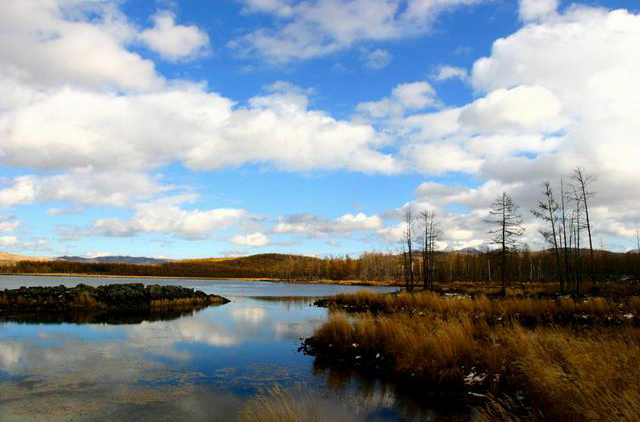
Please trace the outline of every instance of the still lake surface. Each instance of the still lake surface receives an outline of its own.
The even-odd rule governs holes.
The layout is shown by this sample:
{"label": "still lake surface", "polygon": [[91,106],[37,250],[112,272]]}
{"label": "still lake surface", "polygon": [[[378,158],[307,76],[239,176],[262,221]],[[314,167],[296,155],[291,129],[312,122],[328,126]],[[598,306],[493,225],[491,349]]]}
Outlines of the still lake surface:
{"label": "still lake surface", "polygon": [[0,322],[0,421],[88,421],[111,420],[180,421],[238,421],[242,410],[252,396],[278,383],[282,387],[314,396],[323,413],[336,421],[406,421],[439,419],[432,405],[400,393],[398,387],[335,368],[324,368],[314,364],[314,359],[298,351],[302,338],[310,336],[315,327],[327,319],[327,310],[313,306],[314,298],[362,289],[387,292],[395,288],[333,285],[313,285],[244,281],[135,279],[64,277],[0,276],[0,289],[27,286],[128,283],[136,282],[180,285],[228,297],[231,303],[158,320],[108,324]]}

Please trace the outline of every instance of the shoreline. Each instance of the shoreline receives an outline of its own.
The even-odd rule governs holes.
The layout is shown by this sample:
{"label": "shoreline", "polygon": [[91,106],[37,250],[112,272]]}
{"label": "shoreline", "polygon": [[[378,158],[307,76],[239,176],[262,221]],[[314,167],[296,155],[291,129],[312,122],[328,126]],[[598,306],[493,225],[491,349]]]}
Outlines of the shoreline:
{"label": "shoreline", "polygon": [[69,273],[0,273],[0,276],[22,276],[45,277],[64,277],[87,278],[103,278],[126,279],[146,279],[169,280],[194,280],[217,281],[238,281],[261,282],[300,284],[322,284],[345,285],[377,287],[402,287],[401,283],[392,283],[388,282],[376,283],[359,280],[289,280],[263,277],[263,278],[220,277],[190,277],[168,276],[120,275],[108,275]]}

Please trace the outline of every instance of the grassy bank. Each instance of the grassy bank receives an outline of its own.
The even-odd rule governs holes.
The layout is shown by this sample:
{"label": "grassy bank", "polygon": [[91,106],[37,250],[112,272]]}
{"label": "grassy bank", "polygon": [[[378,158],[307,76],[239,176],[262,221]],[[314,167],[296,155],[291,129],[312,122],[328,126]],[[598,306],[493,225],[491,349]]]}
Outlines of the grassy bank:
{"label": "grassy bank", "polygon": [[640,419],[640,332],[637,321],[640,310],[640,298],[632,297],[622,302],[603,298],[587,298],[576,300],[566,297],[553,299],[523,298],[489,299],[485,297],[448,298],[429,293],[382,295],[363,292],[353,295],[338,295],[325,302],[337,309],[348,309],[357,313],[332,312],[329,320],[306,341],[307,350],[318,359],[359,368],[363,371],[374,372],[411,386],[417,393],[436,389],[449,391],[453,394],[475,394],[490,397],[478,418],[482,420],[624,421]]}

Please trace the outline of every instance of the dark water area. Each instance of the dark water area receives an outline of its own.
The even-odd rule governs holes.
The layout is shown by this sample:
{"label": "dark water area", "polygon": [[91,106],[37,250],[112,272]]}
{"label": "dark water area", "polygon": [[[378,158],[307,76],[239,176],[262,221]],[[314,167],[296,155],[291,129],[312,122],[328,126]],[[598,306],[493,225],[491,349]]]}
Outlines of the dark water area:
{"label": "dark water area", "polygon": [[[329,421],[397,421],[438,420],[437,401],[401,393],[398,387],[350,372],[316,364],[313,358],[298,351],[301,339],[312,334],[314,328],[327,319],[327,310],[313,306],[312,299],[340,292],[354,292],[364,287],[333,285],[307,285],[261,282],[200,280],[158,280],[140,279],[143,283],[176,284],[227,297],[232,301],[224,305],[177,312],[97,318],[83,314],[15,316],[0,316],[0,421],[86,421],[109,420],[198,421],[237,421],[249,398],[277,383],[284,388],[303,389],[315,397]],[[134,279],[121,279],[1,276],[0,289],[24,286],[127,283],[139,281]],[[371,289],[383,292],[393,288],[376,287]]]}

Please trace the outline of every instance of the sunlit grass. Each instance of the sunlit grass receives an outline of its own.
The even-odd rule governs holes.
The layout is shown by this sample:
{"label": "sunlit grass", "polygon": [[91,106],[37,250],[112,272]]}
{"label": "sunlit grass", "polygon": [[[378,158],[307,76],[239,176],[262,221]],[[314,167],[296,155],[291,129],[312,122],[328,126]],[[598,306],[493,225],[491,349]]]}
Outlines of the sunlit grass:
{"label": "sunlit grass", "polygon": [[[384,295],[366,292],[349,295],[338,295],[331,298],[330,303],[352,310],[369,311],[357,313],[332,312],[328,321],[317,329],[309,343],[311,352],[323,358],[343,360],[370,371],[377,367],[400,382],[405,380],[427,389],[447,388],[451,391],[475,391],[492,396],[479,419],[486,421],[548,420],[559,421],[621,421],[640,420],[640,331],[635,324],[640,310],[640,298],[634,297],[620,303],[602,298],[573,299],[568,297],[553,299],[520,298],[492,299],[485,297],[445,297],[429,293]],[[523,319],[534,324],[524,326],[519,322]],[[567,324],[557,324],[568,317]]]}
{"label": "sunlit grass", "polygon": [[411,315],[417,313],[434,313],[444,317],[464,314],[477,318],[492,320],[499,320],[512,318],[537,322],[553,322],[558,320],[578,317],[597,318],[607,317],[623,323],[629,322],[640,315],[640,298],[634,296],[623,302],[617,302],[599,297],[594,297],[583,299],[574,299],[567,296],[551,299],[528,297],[519,297],[500,299],[490,299],[485,296],[470,297],[466,296],[458,296],[448,297],[428,292],[389,294],[379,294],[364,290],[353,294],[339,294],[328,298],[327,304],[348,309],[364,310],[376,313],[407,313]]}
{"label": "sunlit grass", "polygon": [[322,410],[317,401],[312,394],[302,388],[288,389],[284,389],[277,384],[264,392],[262,392],[249,399],[242,412],[241,416],[243,422],[322,422],[328,420],[322,416]]}

